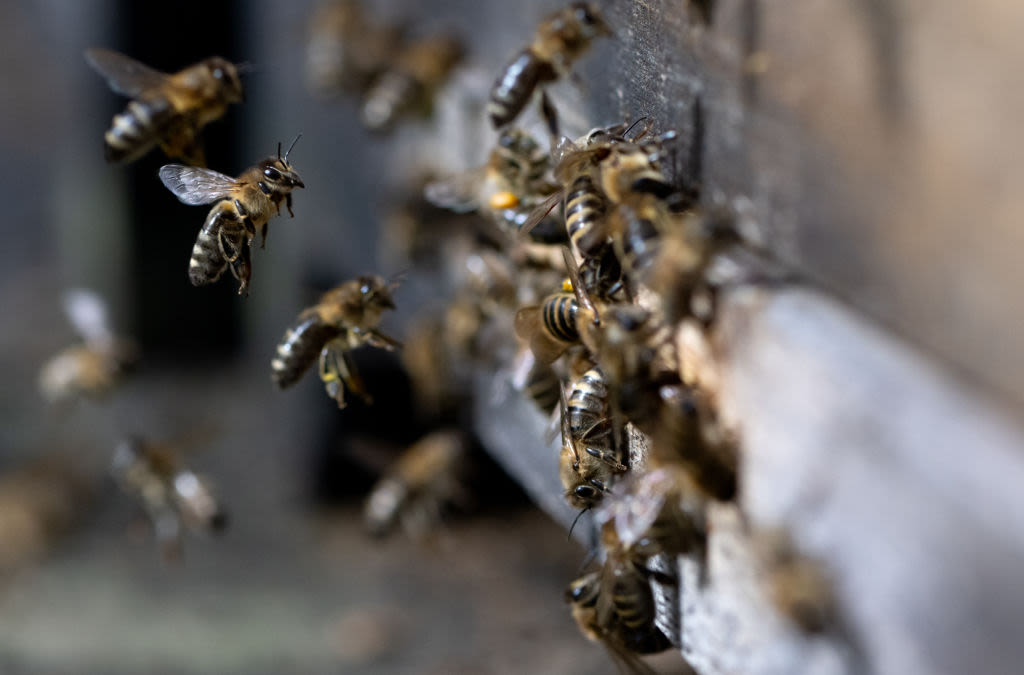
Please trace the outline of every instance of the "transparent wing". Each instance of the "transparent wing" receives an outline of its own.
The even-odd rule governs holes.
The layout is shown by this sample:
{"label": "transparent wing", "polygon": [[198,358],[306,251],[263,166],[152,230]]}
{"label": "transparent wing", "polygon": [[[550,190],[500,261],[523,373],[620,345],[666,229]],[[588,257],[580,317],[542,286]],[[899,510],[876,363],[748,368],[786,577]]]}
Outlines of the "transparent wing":
{"label": "transparent wing", "polygon": [[90,344],[110,344],[113,340],[113,335],[110,329],[109,317],[106,304],[99,295],[92,291],[84,289],[73,289],[66,292],[63,298],[64,309],[75,330]]}
{"label": "transparent wing", "polygon": [[145,90],[161,85],[166,79],[167,75],[116,51],[102,48],[92,48],[85,51],[85,57],[88,63],[107,80],[110,87],[115,91],[125,96],[132,97],[136,96]]}
{"label": "transparent wing", "polygon": [[189,205],[199,205],[212,203],[228,196],[239,183],[236,179],[212,170],[175,164],[162,166],[158,173],[164,185],[182,202]]}

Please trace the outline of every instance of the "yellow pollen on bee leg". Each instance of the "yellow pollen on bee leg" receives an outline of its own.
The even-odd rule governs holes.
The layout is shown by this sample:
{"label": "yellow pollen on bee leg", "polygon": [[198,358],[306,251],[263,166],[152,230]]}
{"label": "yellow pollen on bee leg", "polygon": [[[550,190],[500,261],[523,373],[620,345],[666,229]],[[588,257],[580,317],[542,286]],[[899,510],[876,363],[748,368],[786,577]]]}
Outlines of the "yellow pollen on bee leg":
{"label": "yellow pollen on bee leg", "polygon": [[500,191],[491,196],[489,202],[490,208],[496,210],[513,208],[519,205],[520,201],[517,195],[508,191]]}

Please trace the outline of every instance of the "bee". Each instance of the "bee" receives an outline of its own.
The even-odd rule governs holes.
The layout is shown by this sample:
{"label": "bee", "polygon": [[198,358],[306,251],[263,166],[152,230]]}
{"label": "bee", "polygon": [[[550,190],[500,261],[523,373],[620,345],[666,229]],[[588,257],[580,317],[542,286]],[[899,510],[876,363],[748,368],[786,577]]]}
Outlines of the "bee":
{"label": "bee", "polygon": [[36,458],[4,471],[0,477],[0,580],[6,581],[17,572],[46,555],[63,535],[76,526],[88,512],[95,496],[95,484],[76,469],[69,456],[50,455]]}
{"label": "bee", "polygon": [[790,536],[783,529],[773,529],[758,534],[755,539],[755,548],[762,563],[765,587],[772,603],[781,614],[794,623],[797,628],[806,634],[817,634],[839,626],[839,614],[832,582],[822,562],[799,552]]}
{"label": "bee", "polygon": [[647,577],[650,571],[610,550],[609,556],[601,570],[586,574],[573,581],[566,590],[565,597],[572,610],[572,614],[584,636],[603,645],[611,657],[625,672],[653,675],[654,671],[637,656],[665,651],[672,646],[671,641],[655,623],[656,606],[652,590]]}
{"label": "bee", "polygon": [[319,353],[319,375],[327,393],[342,409],[346,404],[344,395],[346,388],[369,404],[372,399],[356,369],[350,353],[352,349],[365,344],[390,350],[400,346],[399,342],[381,333],[377,327],[384,309],[395,309],[391,294],[398,282],[388,282],[378,276],[363,276],[346,282],[322,295],[317,303],[301,312],[293,325],[286,330],[271,363],[273,382],[280,388],[286,388],[296,383],[310,367]]}
{"label": "bee", "polygon": [[64,308],[73,326],[83,339],[83,343],[66,348],[53,357],[41,368],[39,376],[39,389],[48,401],[55,403],[87,396],[94,397],[106,394],[119,382],[123,374],[137,359],[137,348],[132,341],[114,335],[111,329],[106,305],[100,297],[91,291],[76,289],[64,294]]}
{"label": "bee", "polygon": [[375,131],[385,131],[391,128],[400,117],[415,109],[429,109],[432,96],[444,83],[450,73],[462,57],[463,50],[461,44],[451,36],[431,36],[412,43],[398,53],[392,66],[380,75],[366,93],[361,112],[362,123],[369,129]]}
{"label": "bee", "polygon": [[310,18],[306,54],[306,80],[311,89],[322,94],[328,94],[340,90],[361,92],[365,90],[390,64],[402,41],[402,29],[396,25],[374,23],[367,15],[362,3],[357,0],[332,0],[321,5]]}
{"label": "bee", "polygon": [[529,217],[535,204],[553,192],[556,187],[548,182],[546,175],[550,169],[549,155],[542,150],[533,137],[519,129],[510,129],[502,132],[484,165],[429,183],[425,189],[425,197],[434,205],[461,213],[481,210],[505,230],[516,233]]}
{"label": "bee", "polygon": [[226,268],[230,268],[233,275],[239,282],[239,294],[247,293],[251,276],[251,246],[258,230],[262,236],[261,247],[266,244],[268,218],[279,213],[282,200],[293,218],[291,190],[306,187],[288,162],[289,154],[302,135],[298,135],[282,159],[279,143],[277,157],[269,157],[235,178],[207,169],[174,164],[163,166],[159,171],[160,180],[182,202],[188,205],[214,204],[207,217],[194,245],[189,265],[189,279],[194,286],[209,284],[218,280]]}
{"label": "bee", "polygon": [[181,464],[179,456],[171,446],[146,441],[135,436],[124,440],[116,446],[111,465],[111,473],[122,490],[140,501],[152,523],[159,547],[165,560],[179,560],[182,554],[183,526],[193,531],[220,534],[226,529],[228,518],[226,510],[217,498],[210,482]]}
{"label": "bee", "polygon": [[542,114],[553,137],[558,138],[557,114],[543,87],[570,73],[573,64],[587,49],[592,41],[598,37],[611,35],[611,30],[594,4],[578,2],[547,16],[540,24],[531,43],[515,56],[505,68],[492,87],[487,105],[487,112],[493,127],[498,129],[513,123],[539,88]]}
{"label": "bee", "polygon": [[405,451],[372,490],[364,505],[364,523],[368,531],[375,536],[384,536],[400,521],[404,530],[415,536],[423,534],[440,519],[443,506],[464,500],[464,489],[460,479],[467,452],[467,440],[459,430],[446,429],[431,433],[417,441]]}
{"label": "bee", "polygon": [[530,349],[521,349],[516,356],[512,380],[514,386],[532,400],[539,410],[546,414],[551,413],[558,404],[562,385],[559,376],[551,365],[538,361]]}
{"label": "bee", "polygon": [[561,450],[559,456],[559,476],[565,491],[565,498],[571,507],[582,510],[587,510],[599,504],[609,490],[611,484],[616,476],[629,469],[624,462],[627,458],[621,435],[613,432],[610,439],[606,438],[574,437],[572,430],[572,423],[563,391],[560,397],[561,431]]}
{"label": "bee", "polygon": [[140,158],[158,144],[169,158],[178,158],[193,166],[205,166],[205,156],[199,135],[203,127],[224,115],[229,105],[243,102],[244,94],[238,67],[223,58],[211,57],[173,74],[162,73],[125,55],[108,49],[92,48],[85,51],[86,61],[106,79],[113,91],[133,99],[122,113],[115,116],[111,127],[104,136],[106,160],[112,162],[130,162]]}
{"label": "bee", "polygon": [[570,285],[565,283],[562,291],[548,296],[538,305],[533,305],[520,308],[515,314],[514,323],[516,335],[527,342],[539,363],[549,364],[556,360],[572,345],[580,342],[580,335],[577,325],[577,316],[579,312],[579,304],[575,295],[569,290]]}

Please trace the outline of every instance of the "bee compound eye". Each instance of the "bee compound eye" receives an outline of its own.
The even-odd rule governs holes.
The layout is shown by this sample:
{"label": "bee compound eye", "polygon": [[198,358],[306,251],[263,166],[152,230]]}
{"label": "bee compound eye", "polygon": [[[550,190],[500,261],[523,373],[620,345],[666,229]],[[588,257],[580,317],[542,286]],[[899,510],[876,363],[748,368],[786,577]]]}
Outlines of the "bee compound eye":
{"label": "bee compound eye", "polygon": [[591,486],[587,485],[581,485],[576,488],[575,492],[577,496],[585,499],[589,499],[594,497],[596,493],[596,489]]}

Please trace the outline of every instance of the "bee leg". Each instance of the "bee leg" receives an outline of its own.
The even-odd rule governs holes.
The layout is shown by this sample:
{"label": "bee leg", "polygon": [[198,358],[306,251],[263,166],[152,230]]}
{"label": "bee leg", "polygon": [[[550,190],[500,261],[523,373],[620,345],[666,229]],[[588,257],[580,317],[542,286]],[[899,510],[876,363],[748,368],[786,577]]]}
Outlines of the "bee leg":
{"label": "bee leg", "polygon": [[241,221],[242,226],[246,233],[248,240],[248,244],[251,246],[256,234],[255,227],[250,216],[242,203],[238,199],[234,199],[234,204]]}
{"label": "bee leg", "polygon": [[377,329],[373,328],[366,331],[367,336],[366,340],[368,344],[380,348],[386,349],[390,351],[403,346],[401,342],[382,333]]}
{"label": "bee leg", "polygon": [[373,400],[366,388],[363,380],[358,373],[354,362],[349,351],[345,350],[340,354],[341,366],[339,370],[341,376],[344,381],[346,387],[361,398],[368,405],[372,404]]}
{"label": "bee leg", "polygon": [[292,210],[293,201],[291,193],[287,193],[285,201],[287,210],[288,210],[290,217],[294,218],[294,214]]}
{"label": "bee leg", "polygon": [[343,408],[347,405],[344,399],[344,389],[341,379],[336,358],[336,351],[332,346],[328,345],[322,349],[319,359],[319,376],[324,385],[326,391],[329,396],[336,401],[339,408]]}
{"label": "bee leg", "polygon": [[540,100],[541,112],[543,118],[547,126],[554,143],[560,138],[559,131],[559,125],[557,112],[546,91],[542,91]]}
{"label": "bee leg", "polygon": [[240,253],[235,257],[237,258],[229,263],[230,268],[234,277],[240,282],[238,294],[248,296],[248,291],[251,274],[251,249],[241,244],[239,248]]}
{"label": "bee leg", "polygon": [[619,472],[623,472],[627,470],[627,467],[618,460],[613,451],[604,450],[587,446],[586,452],[592,456],[609,465],[615,470]]}

